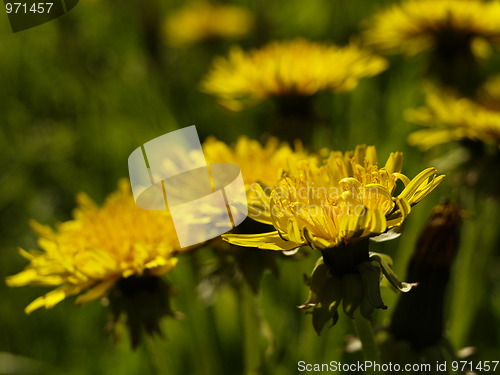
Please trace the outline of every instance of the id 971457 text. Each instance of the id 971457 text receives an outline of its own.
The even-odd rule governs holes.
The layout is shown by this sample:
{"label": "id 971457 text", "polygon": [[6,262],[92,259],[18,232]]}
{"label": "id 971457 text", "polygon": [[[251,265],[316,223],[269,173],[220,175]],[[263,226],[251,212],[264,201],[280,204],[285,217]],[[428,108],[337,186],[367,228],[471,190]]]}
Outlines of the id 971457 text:
{"label": "id 971457 text", "polygon": [[7,15],[12,13],[17,14],[27,14],[31,13],[36,14],[48,14],[52,8],[54,4],[53,2],[44,2],[29,4],[26,2],[5,2],[5,8]]}

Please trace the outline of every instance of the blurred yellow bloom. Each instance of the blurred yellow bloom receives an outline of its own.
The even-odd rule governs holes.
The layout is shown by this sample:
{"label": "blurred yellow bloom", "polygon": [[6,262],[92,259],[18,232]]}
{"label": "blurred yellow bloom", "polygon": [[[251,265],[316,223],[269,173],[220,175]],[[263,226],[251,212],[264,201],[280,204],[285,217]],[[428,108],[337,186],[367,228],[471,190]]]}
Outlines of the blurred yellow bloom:
{"label": "blurred yellow bloom", "polygon": [[[410,144],[426,150],[440,144],[467,139],[500,146],[500,111],[488,108],[481,103],[466,98],[462,98],[445,92],[431,92],[427,94],[426,106],[416,109],[406,110],[406,117],[408,121],[429,127],[428,129],[415,131],[407,138]],[[487,97],[491,100],[491,96]]]}
{"label": "blurred yellow bloom", "polygon": [[426,50],[438,49],[445,53],[457,49],[468,49],[477,57],[486,57],[489,52],[489,44],[500,46],[500,2],[496,1],[488,2],[477,0],[407,0],[383,10],[368,20],[365,35],[366,42],[378,50],[390,53],[403,53],[411,56]]}
{"label": "blurred yellow bloom", "polygon": [[231,110],[241,110],[273,96],[288,96],[292,95],[309,96],[321,91],[344,92],[354,89],[361,78],[373,76],[386,69],[387,63],[385,59],[370,54],[354,44],[342,47],[311,42],[301,39],[281,42],[273,42],[261,48],[245,52],[240,47],[234,47],[227,58],[220,57],[215,60],[210,72],[201,83],[201,90],[218,98],[220,104]]}
{"label": "blurred yellow bloom", "polygon": [[182,46],[192,44],[212,38],[234,38],[246,35],[253,28],[253,16],[249,11],[242,7],[231,5],[214,4],[201,1],[191,3],[169,15],[164,26],[168,41],[171,45]]}
{"label": "blurred yellow bloom", "polygon": [[119,190],[108,197],[102,207],[97,206],[86,194],[79,194],[77,198],[78,206],[74,213],[74,219],[57,225],[54,229],[32,221],[33,230],[39,235],[38,243],[42,251],[20,249],[20,254],[31,262],[24,271],[7,278],[7,285],[12,286],[34,285],[39,286],[60,286],[46,295],[36,299],[24,309],[28,314],[41,307],[50,308],[70,296],[80,294],[75,303],[81,304],[99,298],[120,279],[145,274],[159,275],[168,272],[175,267],[177,259],[173,257],[175,251],[179,249],[176,233],[166,211],[149,211],[140,209],[136,206],[130,191],[130,183],[123,179],[119,184]]}
{"label": "blurred yellow bloom", "polygon": [[309,154],[305,151],[300,141],[296,142],[293,149],[287,142],[280,142],[277,138],[272,137],[263,145],[256,140],[252,140],[245,136],[240,136],[234,146],[230,146],[223,142],[211,137],[206,140],[203,145],[204,154],[208,163],[231,163],[240,167],[245,184],[249,188],[256,183],[260,183],[266,186],[272,186],[276,184],[284,168],[288,170],[294,168],[298,161],[309,158],[313,159],[317,158]]}
{"label": "blurred yellow bloom", "polygon": [[[358,146],[356,150],[344,153],[334,151],[319,167],[309,161],[300,162],[295,173],[285,172],[270,194],[263,192],[259,193],[260,203],[249,209],[249,216],[255,220],[275,226],[276,231],[268,233],[249,235],[228,234],[223,236],[225,240],[235,245],[276,250],[290,250],[305,245],[320,249],[332,248],[361,238],[379,235],[390,229],[401,225],[413,206],[435,189],[445,176],[436,176],[435,168],[427,168],[411,180],[400,172],[402,165],[402,153],[392,153],[383,168],[378,169],[376,150],[374,146]],[[396,184],[399,179],[406,187],[395,197]]]}
{"label": "blurred yellow bloom", "polygon": [[485,107],[489,109],[497,111],[500,113],[500,76],[496,75],[489,78],[478,91],[477,97],[478,95],[477,101]]}

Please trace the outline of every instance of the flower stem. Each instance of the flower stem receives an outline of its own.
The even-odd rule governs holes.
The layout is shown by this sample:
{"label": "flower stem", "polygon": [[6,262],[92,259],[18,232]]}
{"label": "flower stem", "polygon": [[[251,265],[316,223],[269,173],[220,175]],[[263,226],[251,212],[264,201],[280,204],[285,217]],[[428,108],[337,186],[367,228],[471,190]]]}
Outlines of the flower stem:
{"label": "flower stem", "polygon": [[156,374],[161,375],[168,374],[172,369],[172,365],[169,356],[165,355],[166,352],[164,343],[163,343],[161,338],[157,337],[153,337],[148,335],[146,338],[146,346],[145,350],[148,358]]}
{"label": "flower stem", "polygon": [[[374,362],[381,364],[379,352],[375,340],[372,327],[370,322],[361,315],[361,314],[358,308],[354,314],[354,318],[353,322],[358,337],[362,344],[362,350],[365,361],[369,361]],[[366,374],[374,374],[375,372],[371,369],[366,369]]]}
{"label": "flower stem", "polygon": [[461,247],[456,260],[454,275],[452,282],[452,301],[449,312],[450,328],[449,338],[455,348],[459,348],[465,345],[472,329],[478,312],[488,292],[487,285],[488,266],[492,261],[499,239],[497,226],[490,224],[496,222],[500,214],[500,205],[493,199],[486,199],[482,200],[470,193],[468,204],[477,215],[474,220],[465,220]]}
{"label": "flower stem", "polygon": [[243,330],[244,360],[244,374],[249,375],[253,375],[258,374],[261,364],[260,339],[260,322],[256,305],[255,297],[248,285],[244,284],[238,292],[238,294],[241,310],[241,315]]}

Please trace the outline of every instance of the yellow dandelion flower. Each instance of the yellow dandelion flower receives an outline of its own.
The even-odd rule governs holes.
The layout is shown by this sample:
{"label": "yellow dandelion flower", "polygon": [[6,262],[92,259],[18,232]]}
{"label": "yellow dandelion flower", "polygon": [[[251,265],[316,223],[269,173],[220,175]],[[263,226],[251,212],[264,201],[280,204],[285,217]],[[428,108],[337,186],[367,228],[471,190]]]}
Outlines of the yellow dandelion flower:
{"label": "yellow dandelion flower", "polygon": [[230,146],[223,142],[211,137],[206,140],[203,145],[204,154],[208,163],[229,163],[237,165],[241,168],[243,178],[246,186],[250,188],[252,184],[260,183],[266,186],[273,186],[278,180],[282,173],[283,169],[293,169],[297,162],[304,159],[316,157],[307,153],[300,141],[297,140],[293,148],[286,142],[281,142],[275,137],[270,137],[264,145],[256,140],[250,139],[245,136],[240,136],[234,146]]}
{"label": "yellow dandelion flower", "polygon": [[264,209],[258,197],[277,183],[284,169],[285,170],[295,170],[296,166],[299,161],[307,159],[315,165],[318,161],[317,155],[307,153],[301,142],[297,139],[293,149],[287,142],[281,142],[275,137],[270,137],[264,145],[245,136],[241,136],[232,147],[212,137],[207,139],[203,145],[204,152],[207,162],[211,163],[218,162],[231,163],[237,165],[241,168],[242,174],[247,192],[248,209],[252,212]]}
{"label": "yellow dandelion flower", "polygon": [[496,75],[498,76],[493,76],[488,79],[478,91],[477,96],[477,100],[480,104],[489,109],[500,112],[500,76]]}
{"label": "yellow dandelion flower", "polygon": [[236,38],[244,36],[252,29],[254,21],[253,16],[249,11],[242,7],[231,5],[214,4],[201,1],[191,3],[169,15],[165,23],[164,29],[168,39],[169,44],[177,46],[183,46],[192,44],[212,38]]}
{"label": "yellow dandelion flower", "polygon": [[481,103],[445,92],[438,92],[434,91],[427,94],[426,106],[406,111],[406,117],[408,121],[428,127],[428,129],[418,130],[409,135],[408,142],[412,145],[417,146],[424,151],[440,144],[467,139],[500,146],[500,111],[488,108]]}
{"label": "yellow dandelion flower", "polygon": [[29,313],[41,307],[50,308],[70,296],[77,295],[76,304],[82,304],[100,297],[121,279],[145,274],[160,275],[169,271],[175,267],[177,259],[172,256],[179,246],[173,225],[169,219],[167,211],[149,211],[140,209],[136,206],[127,180],[122,180],[119,185],[119,190],[108,197],[102,207],[97,206],[85,193],[77,196],[78,207],[74,212],[74,219],[57,225],[55,229],[32,221],[32,227],[39,237],[38,243],[42,251],[20,249],[20,254],[31,262],[23,271],[7,278],[7,285],[12,286],[58,286],[58,288],[35,300],[26,307],[25,312]]}
{"label": "yellow dandelion flower", "polygon": [[[390,155],[384,167],[378,168],[376,150],[374,146],[358,146],[355,151],[345,153],[333,152],[319,167],[309,161],[300,162],[295,172],[285,172],[269,196],[263,192],[259,195],[260,206],[267,209],[249,211],[252,218],[264,223],[273,225],[276,231],[261,234],[245,235],[230,234],[222,236],[225,240],[235,245],[276,250],[290,250],[306,245],[319,249],[332,248],[365,238],[379,235],[402,224],[412,207],[438,186],[444,176],[437,176],[434,168],[425,169],[411,180],[401,172],[402,162],[402,154],[398,152]],[[399,194],[395,196],[396,184],[399,180],[406,186]]]}
{"label": "yellow dandelion flower", "polygon": [[500,1],[485,2],[478,0],[408,0],[394,5],[380,12],[367,21],[367,29],[364,34],[367,44],[387,53],[402,53],[412,56],[426,50],[437,50],[449,55],[458,52],[471,52],[477,57],[487,57],[490,45],[500,46]]}
{"label": "yellow dandelion flower", "polygon": [[[251,139],[245,136],[240,136],[234,145],[229,145],[212,137],[208,138],[203,145],[204,154],[207,162],[212,163],[231,163],[240,167],[245,185],[249,211],[259,211],[266,208],[259,207],[258,195],[275,185],[284,169],[293,169],[298,162],[307,159],[317,163],[317,156],[306,152],[301,142],[297,140],[293,147],[275,137],[271,137],[263,144],[256,140]],[[283,255],[275,252],[264,254],[247,249],[232,247],[220,240],[216,243],[212,243],[215,248],[225,251],[218,254],[222,257],[230,256],[232,260],[223,262],[223,264],[231,264],[231,268],[225,268],[233,278],[234,272],[233,264],[235,264],[238,270],[251,287],[254,292],[259,292],[261,276],[266,269],[276,274],[278,270],[276,258]],[[269,227],[247,219],[236,228],[232,233],[259,233],[269,229]],[[214,277],[220,277],[221,269],[217,269],[218,276]]]}
{"label": "yellow dandelion flower", "polygon": [[215,60],[211,70],[201,83],[201,91],[216,96],[220,104],[229,109],[237,111],[247,108],[270,97],[279,96],[311,96],[321,91],[342,92],[349,91],[355,88],[361,78],[374,76],[387,68],[387,61],[380,57],[372,55],[354,44],[342,47],[331,44],[324,44],[306,41],[302,39],[281,42],[273,42],[261,48],[245,52],[239,47],[232,48],[227,58],[220,57]]}

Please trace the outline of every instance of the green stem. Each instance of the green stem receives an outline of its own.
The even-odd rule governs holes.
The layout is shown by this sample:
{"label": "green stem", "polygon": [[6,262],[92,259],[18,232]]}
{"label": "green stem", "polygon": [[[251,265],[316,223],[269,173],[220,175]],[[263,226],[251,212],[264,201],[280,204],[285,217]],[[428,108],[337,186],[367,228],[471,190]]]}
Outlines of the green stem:
{"label": "green stem", "polygon": [[255,297],[247,284],[243,283],[240,290],[237,292],[241,310],[241,316],[243,328],[244,362],[244,373],[247,375],[255,375],[259,373],[259,369],[262,363],[260,348],[260,321],[256,305]]}
{"label": "green stem", "polygon": [[[372,327],[371,322],[364,318],[360,312],[358,308],[354,314],[354,318],[353,322],[358,337],[362,344],[362,350],[365,361],[369,361],[374,362],[381,364],[380,355],[375,340]],[[372,369],[367,369],[366,374],[376,374]]]}
{"label": "green stem", "polygon": [[456,349],[466,345],[478,311],[487,293],[487,270],[492,258],[498,242],[498,231],[496,226],[490,224],[497,222],[500,212],[500,206],[492,199],[479,200],[470,192],[469,205],[477,214],[475,218],[465,221],[462,239],[462,244],[455,264],[452,300],[450,311],[450,340]]}
{"label": "green stem", "polygon": [[[214,331],[215,326],[213,317],[210,313],[210,308],[206,308],[200,300],[195,297],[194,293],[190,295],[187,293],[180,293],[184,299],[183,303],[186,315],[191,321],[187,325],[194,351],[200,354],[194,364],[196,373],[206,375],[220,374],[222,370],[221,354],[217,342],[217,337]],[[187,290],[196,291],[197,277],[200,268],[199,263],[198,253],[191,253],[188,259],[190,260],[182,271],[186,278],[185,288]]]}
{"label": "green stem", "polygon": [[146,352],[152,367],[154,368],[156,374],[161,375],[167,374],[172,371],[172,366],[170,362],[170,358],[165,355],[165,345],[162,345],[162,339],[157,337],[152,337],[148,335],[146,338],[146,348],[145,350]]}

